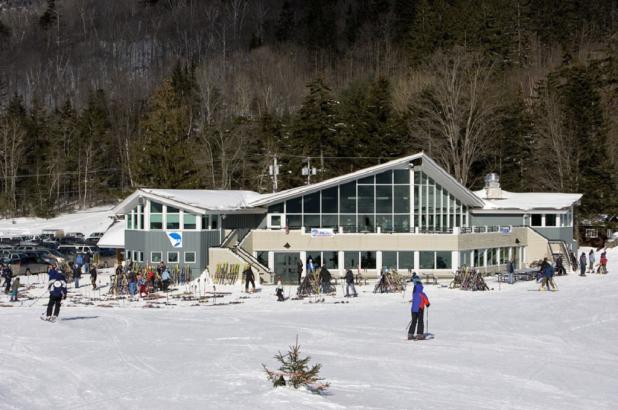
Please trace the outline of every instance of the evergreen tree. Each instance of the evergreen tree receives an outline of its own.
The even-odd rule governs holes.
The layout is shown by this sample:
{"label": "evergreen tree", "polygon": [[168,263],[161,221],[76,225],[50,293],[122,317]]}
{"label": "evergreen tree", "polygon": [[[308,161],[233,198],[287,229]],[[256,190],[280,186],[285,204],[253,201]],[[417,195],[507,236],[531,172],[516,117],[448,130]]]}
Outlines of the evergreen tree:
{"label": "evergreen tree", "polygon": [[190,107],[182,103],[170,80],[165,80],[160,88],[155,92],[150,101],[150,109],[141,125],[142,133],[141,144],[136,144],[133,156],[138,177],[142,185],[165,188],[194,188],[198,186],[197,172],[194,163],[193,158],[197,148],[192,137],[192,126],[190,112]]}

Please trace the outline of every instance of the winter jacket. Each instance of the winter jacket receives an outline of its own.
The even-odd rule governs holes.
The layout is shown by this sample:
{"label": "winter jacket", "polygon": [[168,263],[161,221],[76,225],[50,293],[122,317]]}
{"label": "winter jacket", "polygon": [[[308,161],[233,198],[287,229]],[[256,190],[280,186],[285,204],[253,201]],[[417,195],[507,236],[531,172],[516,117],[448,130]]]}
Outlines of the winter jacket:
{"label": "winter jacket", "polygon": [[593,264],[594,264],[595,260],[595,256],[594,253],[590,252],[588,258],[590,263]]}
{"label": "winter jacket", "polygon": [[166,280],[170,280],[170,274],[168,270],[167,269],[162,273],[161,278],[161,279],[165,281]]}
{"label": "winter jacket", "polygon": [[9,268],[8,266],[4,268],[3,267],[1,276],[6,279],[10,279],[13,277],[13,273],[10,267]]}
{"label": "winter jacket", "polygon": [[327,268],[323,267],[322,267],[319,274],[320,280],[323,283],[330,283],[332,277],[330,273]]}
{"label": "winter jacket", "polygon": [[18,277],[13,283],[11,287],[11,291],[16,293],[17,292],[20,285],[20,282]]}
{"label": "winter jacket", "polygon": [[580,267],[581,267],[585,268],[587,264],[587,260],[585,254],[581,253],[583,254],[580,256],[579,264],[580,262]]}
{"label": "winter jacket", "polygon": [[508,261],[507,264],[507,272],[510,273],[514,273],[514,263],[512,261]]}
{"label": "winter jacket", "polygon": [[552,264],[547,264],[543,270],[543,276],[547,278],[552,278],[554,275],[555,271],[553,266],[550,265]]}
{"label": "winter jacket", "polygon": [[66,282],[63,276],[59,274],[57,278],[52,279],[51,276],[48,285],[48,289],[50,293],[50,296],[57,297],[65,297],[67,292]]}
{"label": "winter jacket", "polygon": [[350,269],[348,269],[345,275],[345,279],[347,284],[351,284],[354,283],[354,275]]}
{"label": "winter jacket", "polygon": [[608,260],[605,253],[602,253],[600,259],[600,264],[604,266],[607,265]]}
{"label": "winter jacket", "polygon": [[255,280],[255,277],[253,272],[251,268],[249,267],[248,269],[243,272],[245,276],[245,280],[247,281],[251,281]]}
{"label": "winter jacket", "polygon": [[75,263],[76,264],[81,266],[83,263],[83,256],[80,254],[79,254],[76,256]]}
{"label": "winter jacket", "polygon": [[412,304],[411,309],[413,313],[417,313],[426,307],[430,306],[429,300],[427,296],[423,291],[423,285],[417,282],[414,287],[413,291],[412,300]]}

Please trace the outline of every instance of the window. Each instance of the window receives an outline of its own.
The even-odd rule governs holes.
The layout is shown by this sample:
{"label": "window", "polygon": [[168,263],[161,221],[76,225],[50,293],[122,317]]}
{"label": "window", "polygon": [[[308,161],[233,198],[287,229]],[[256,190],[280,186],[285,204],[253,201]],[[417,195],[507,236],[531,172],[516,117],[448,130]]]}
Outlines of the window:
{"label": "window", "polygon": [[163,229],[163,216],[162,212],[163,208],[162,205],[154,202],[150,202],[150,229]]}
{"label": "window", "polygon": [[211,225],[211,229],[214,230],[218,229],[218,215],[211,215],[210,218]]}
{"label": "window", "polygon": [[150,257],[151,263],[157,263],[161,262],[162,258],[162,253],[160,252],[151,252],[151,259]]}
{"label": "window", "polygon": [[317,215],[304,215],[304,226],[308,229],[315,228],[319,228],[320,226],[320,216],[319,214]]}
{"label": "window", "polygon": [[168,252],[167,255],[167,259],[168,263],[178,263],[179,261],[179,256],[178,252]]}
{"label": "window", "polygon": [[167,221],[166,222],[166,229],[173,229],[175,230],[180,228],[180,217],[179,210],[176,208],[170,207],[168,206],[166,210]]}
{"label": "window", "polygon": [[376,186],[376,213],[391,213],[393,208],[393,203],[392,186],[388,185],[389,186]]}
{"label": "window", "polygon": [[470,266],[470,252],[466,250],[462,250],[464,251],[460,251],[460,261],[459,265],[462,267],[463,266]]}
{"label": "window", "polygon": [[257,251],[257,255],[256,257],[259,262],[264,266],[268,266],[268,251]]}
{"label": "window", "polygon": [[376,175],[376,184],[384,184],[391,185],[393,180],[392,173],[392,171],[387,171]]}
{"label": "window", "polygon": [[397,252],[387,251],[383,251],[382,254],[382,268],[387,268],[392,269],[397,267]]}
{"label": "window", "polygon": [[372,215],[359,215],[358,218],[358,226],[359,232],[374,232],[374,216]]}
{"label": "window", "polygon": [[395,215],[394,220],[394,231],[397,232],[410,232],[410,220],[409,215]]}
{"label": "window", "polygon": [[452,255],[450,251],[437,251],[436,254],[436,268],[439,269],[451,269],[452,267]]}
{"label": "window", "polygon": [[420,254],[420,269],[433,269],[435,268],[434,261],[434,252],[432,251],[421,251]]}
{"label": "window", "polygon": [[342,214],[341,216],[340,214],[340,219],[339,226],[343,227],[344,232],[348,233],[352,233],[357,232],[356,215],[354,214]]}
{"label": "window", "polygon": [[327,189],[322,191],[322,196],[321,200],[322,204],[321,211],[323,213],[332,213],[336,214],[338,211],[338,187]]}
{"label": "window", "polygon": [[338,252],[336,251],[324,251],[322,252],[323,258],[323,262],[329,270],[330,269],[338,269]]}
{"label": "window", "polygon": [[474,250],[474,266],[477,267],[483,267],[485,266],[484,255],[485,251],[483,250]]}
{"label": "window", "polygon": [[356,201],[357,197],[356,192],[356,182],[352,182],[340,186],[339,194],[340,202],[340,213],[356,213]]}
{"label": "window", "polygon": [[134,251],[135,262],[136,261],[142,263],[144,262],[143,257],[143,251]]}
{"label": "window", "polygon": [[358,213],[374,213],[374,185],[368,186],[358,185]]}
{"label": "window", "polygon": [[393,230],[393,218],[390,214],[388,215],[382,215],[378,214],[380,215],[376,215],[376,226],[381,228],[381,232],[392,232]]}
{"label": "window", "polygon": [[545,226],[549,226],[553,227],[557,226],[557,219],[556,214],[546,214],[545,217]]}
{"label": "window", "polygon": [[131,213],[126,214],[125,219],[126,217],[126,228],[130,230],[133,229],[133,211],[129,212]]}
{"label": "window", "polygon": [[394,170],[394,183],[397,184],[409,184],[410,182],[410,171],[406,169],[404,170]]}
{"label": "window", "polygon": [[403,251],[398,253],[398,268],[401,270],[406,270],[404,269],[413,270],[414,268],[414,252],[410,251]]}
{"label": "window", "polygon": [[397,213],[404,213],[409,214],[410,210],[410,193],[409,186],[394,186],[394,196],[393,194],[394,212]]}
{"label": "window", "polygon": [[202,218],[202,230],[207,230],[210,228],[209,223],[209,215],[203,215]]}
{"label": "window", "polygon": [[196,255],[195,252],[185,252],[184,255],[184,262],[187,263],[195,263],[196,259]]}
{"label": "window", "polygon": [[590,229],[586,229],[585,234],[587,239],[588,238],[597,238],[598,236],[598,230],[594,228],[588,228]]}
{"label": "window", "polygon": [[303,211],[305,214],[310,213],[320,213],[320,191],[312,194],[306,195],[303,198]]}
{"label": "window", "polygon": [[532,214],[531,217],[531,226],[542,226],[542,215],[540,214]]}
{"label": "window", "polygon": [[293,198],[287,201],[286,202],[286,212],[289,213],[301,213],[302,211],[302,202],[300,197],[296,198]]}
{"label": "window", "polygon": [[196,222],[197,218],[195,214],[187,213],[185,212],[183,216],[183,229],[190,230],[195,230],[197,226]]}
{"label": "window", "polygon": [[361,268],[364,269],[376,269],[376,261],[375,252],[371,251],[363,251],[361,254]]}
{"label": "window", "polygon": [[346,269],[350,269],[354,270],[358,268],[359,266],[359,252],[357,251],[345,251],[344,254],[344,268]]}
{"label": "window", "polygon": [[302,219],[301,215],[288,215],[290,214],[286,215],[287,223],[287,227],[290,229],[299,229],[302,225]]}
{"label": "window", "polygon": [[358,180],[358,184],[371,185],[375,184],[374,183],[374,176],[370,176]]}
{"label": "window", "polygon": [[269,215],[270,221],[270,227],[273,228],[279,228],[281,227],[281,223],[282,217],[281,215]]}
{"label": "window", "polygon": [[337,228],[338,224],[338,220],[337,215],[322,215],[322,221],[321,226],[324,228],[333,228],[333,229]]}

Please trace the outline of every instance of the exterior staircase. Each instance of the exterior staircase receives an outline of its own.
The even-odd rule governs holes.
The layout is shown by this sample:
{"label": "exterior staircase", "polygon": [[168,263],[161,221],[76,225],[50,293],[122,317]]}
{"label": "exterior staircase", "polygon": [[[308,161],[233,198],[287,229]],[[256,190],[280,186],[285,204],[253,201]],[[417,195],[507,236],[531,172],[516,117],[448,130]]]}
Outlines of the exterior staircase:
{"label": "exterior staircase", "polygon": [[264,265],[248,251],[241,246],[242,242],[251,230],[249,229],[233,229],[224,239],[221,244],[221,248],[227,248],[251,267],[260,278],[262,283],[273,283],[274,273],[268,267]]}
{"label": "exterior staircase", "polygon": [[565,242],[561,240],[549,240],[548,244],[551,256],[552,255],[554,263],[560,256],[562,257],[563,265],[566,268],[570,267],[572,272],[577,271],[577,261],[572,261],[568,248]]}

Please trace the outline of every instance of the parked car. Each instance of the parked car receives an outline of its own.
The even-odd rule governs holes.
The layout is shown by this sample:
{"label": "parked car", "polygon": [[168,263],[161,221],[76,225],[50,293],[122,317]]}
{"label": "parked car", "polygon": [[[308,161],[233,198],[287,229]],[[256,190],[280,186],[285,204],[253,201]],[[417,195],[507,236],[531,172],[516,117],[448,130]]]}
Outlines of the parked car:
{"label": "parked car", "polygon": [[87,253],[91,256],[93,256],[98,250],[99,249],[95,246],[91,245],[77,245],[76,248],[77,249],[77,253]]}
{"label": "parked car", "polygon": [[60,245],[57,250],[66,260],[74,260],[74,258],[77,252],[77,246],[79,245]]}
{"label": "parked car", "polygon": [[49,269],[51,264],[39,257],[20,254],[18,258],[8,258],[3,260],[3,263],[7,263],[10,264],[14,274],[17,275],[26,275],[43,273],[47,273]]}
{"label": "parked car", "polygon": [[63,236],[66,238],[70,238],[83,239],[81,240],[85,239],[85,235],[83,233],[79,232],[68,232]]}

